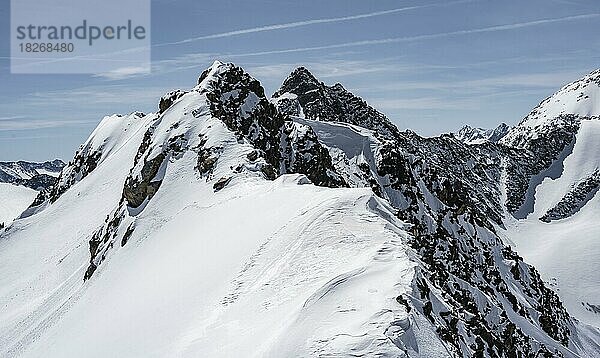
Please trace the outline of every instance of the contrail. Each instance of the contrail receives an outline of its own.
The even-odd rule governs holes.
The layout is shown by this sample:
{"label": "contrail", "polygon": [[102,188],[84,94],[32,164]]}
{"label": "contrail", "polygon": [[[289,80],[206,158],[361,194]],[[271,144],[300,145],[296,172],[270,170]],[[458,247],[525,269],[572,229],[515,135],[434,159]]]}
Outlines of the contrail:
{"label": "contrail", "polygon": [[153,47],[183,44],[201,40],[221,38],[253,33],[300,27],[318,24],[332,23],[349,21],[385,15],[401,12],[425,8],[451,5],[470,2],[475,0],[462,0],[462,1],[414,6],[393,9],[362,14],[340,17],[316,19],[279,24],[268,25],[252,28],[231,31],[195,37],[173,42],[167,42],[153,45]]}
{"label": "contrail", "polygon": [[545,19],[526,22],[492,26],[483,28],[462,30],[441,33],[391,38],[350,42],[337,44],[318,46],[266,51],[249,53],[225,55],[231,57],[241,57],[291,53],[340,48],[370,45],[374,45],[391,43],[408,42],[433,39],[470,34],[482,33],[499,31],[503,31],[552,23],[593,18],[600,16],[598,13],[587,14],[563,17],[559,18]]}

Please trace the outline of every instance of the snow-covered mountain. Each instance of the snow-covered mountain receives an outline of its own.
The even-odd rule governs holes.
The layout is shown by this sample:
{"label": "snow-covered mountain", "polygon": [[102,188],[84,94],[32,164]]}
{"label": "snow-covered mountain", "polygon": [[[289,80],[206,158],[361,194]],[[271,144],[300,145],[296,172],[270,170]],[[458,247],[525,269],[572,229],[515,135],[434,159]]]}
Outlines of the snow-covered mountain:
{"label": "snow-covered mountain", "polygon": [[596,70],[583,78],[567,85],[541,103],[502,139],[502,143],[523,149],[534,158],[533,170],[527,173],[528,187],[518,206],[512,206],[517,220],[509,221],[506,237],[514,242],[518,251],[539,269],[545,279],[552,283],[569,311],[584,321],[600,327],[600,289],[598,273],[600,269],[600,225],[597,219],[600,209],[600,154],[600,70]]}
{"label": "snow-covered mountain", "polygon": [[[588,357],[600,355],[600,330],[576,319],[534,268],[507,244],[515,220],[509,213],[507,188],[519,192],[511,196],[516,204],[528,190],[528,180],[539,164],[527,148],[487,142],[472,147],[450,135],[427,139],[397,128],[382,114],[339,85],[326,86],[303,67],[293,71],[270,101],[259,82],[235,65],[216,62],[202,73],[194,89],[169,92],[160,101],[157,113],[105,117],[64,169],[52,191],[38,197],[28,213],[0,234],[0,356],[104,357],[109,356],[302,356],[485,357],[538,356]],[[521,179],[505,180],[509,169]]]}
{"label": "snow-covered mountain", "polygon": [[56,178],[60,173],[65,164],[64,162],[59,159],[55,159],[55,160],[43,162],[29,162],[25,161],[7,162],[0,162],[0,183],[12,183],[29,187],[36,190],[47,189],[52,185]]}
{"label": "snow-covered mountain", "polygon": [[507,124],[502,123],[495,128],[491,129],[487,129],[476,127],[472,127],[468,125],[463,126],[459,131],[455,133],[455,137],[460,140],[468,144],[480,144],[487,141],[497,142],[505,136],[511,128]]}

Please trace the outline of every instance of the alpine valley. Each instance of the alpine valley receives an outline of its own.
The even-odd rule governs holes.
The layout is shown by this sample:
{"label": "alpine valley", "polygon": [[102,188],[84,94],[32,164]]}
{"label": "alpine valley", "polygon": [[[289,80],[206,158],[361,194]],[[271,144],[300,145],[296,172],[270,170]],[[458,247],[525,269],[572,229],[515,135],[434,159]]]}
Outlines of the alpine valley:
{"label": "alpine valley", "polygon": [[600,69],[562,88],[512,128],[502,125],[493,130],[465,127],[460,133],[428,138],[396,127],[387,117],[338,84],[327,86],[302,67],[293,71],[270,98],[259,82],[237,65],[217,62],[201,74],[194,88],[169,92],[160,99],[157,113],[106,116],[51,185],[31,194],[21,215],[0,232],[0,357],[600,357],[600,155]]}

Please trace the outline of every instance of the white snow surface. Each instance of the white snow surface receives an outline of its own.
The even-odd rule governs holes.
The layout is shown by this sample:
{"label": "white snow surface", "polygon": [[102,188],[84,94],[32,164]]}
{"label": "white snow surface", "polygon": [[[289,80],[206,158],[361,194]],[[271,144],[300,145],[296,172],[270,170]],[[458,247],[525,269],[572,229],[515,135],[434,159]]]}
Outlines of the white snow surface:
{"label": "white snow surface", "polygon": [[584,322],[600,327],[600,314],[592,311],[586,304],[600,306],[600,227],[598,216],[600,212],[600,197],[598,193],[575,214],[567,218],[546,223],[538,219],[553,207],[572,189],[573,185],[580,182],[600,168],[600,120],[583,120],[576,136],[576,142],[572,152],[565,160],[561,176],[556,179],[547,178],[536,188],[534,210],[525,220],[514,220],[511,215],[506,215],[508,222],[507,230],[504,234],[507,240],[514,243],[518,252],[539,270],[542,276],[558,294],[570,314]]}
{"label": "white snow surface", "polygon": [[547,126],[556,125],[555,117],[565,114],[571,114],[581,117],[595,117],[600,116],[600,69],[598,69],[580,79],[565,86],[551,96],[547,98],[543,101],[535,108],[516,126],[500,141],[509,144],[513,142],[516,136],[523,130],[539,130]]}
{"label": "white snow surface", "polygon": [[[206,134],[214,146],[223,146],[213,178],[222,177],[252,149],[208,114],[202,94],[189,93],[157,120],[154,114],[135,119],[128,117],[106,117],[85,145],[104,149],[98,167],[82,180],[74,184],[57,201],[36,215],[16,221],[0,240],[0,356],[35,357],[158,357],[173,356],[210,357],[251,356],[381,355],[400,356],[403,352],[391,342],[404,332],[397,327],[388,331],[394,321],[413,333],[413,341],[433,356],[445,356],[426,322],[413,326],[404,307],[395,300],[398,295],[410,293],[415,264],[407,257],[404,224],[396,219],[390,206],[373,195],[369,188],[335,189],[312,186],[303,175],[286,175],[270,182],[248,170],[235,177],[226,188],[214,193],[211,179],[198,178],[195,168],[197,154],[191,150],[169,160],[161,175],[163,182],[158,192],[135,214],[135,231],[123,248],[118,242],[89,281],[82,281],[89,259],[88,241],[119,202],[123,185],[146,129],[157,123],[152,145],[158,148],[168,139],[182,134],[194,146],[199,134]],[[179,126],[171,127],[177,117]]]}
{"label": "white snow surface", "polygon": [[6,226],[22,213],[33,201],[37,195],[38,192],[25,186],[20,186],[7,183],[0,183],[0,223],[4,223]]}
{"label": "white snow surface", "polygon": [[78,289],[76,294],[69,297],[71,307],[40,337],[28,347],[23,356],[90,357],[123,356],[163,357],[168,356],[234,356],[241,351],[246,356],[307,356],[344,351],[367,354],[400,352],[384,334],[390,322],[406,318],[406,312],[394,299],[409,286],[413,273],[412,266],[401,246],[403,234],[400,223],[383,220],[375,210],[389,210],[367,190],[355,189],[330,190],[307,185],[297,185],[294,177],[285,176],[274,182],[257,182],[250,180],[225,189],[216,195],[195,186],[169,181],[164,185],[174,185],[188,200],[170,200],[166,197],[151,201],[139,218],[140,229],[125,247],[106,264],[96,278],[83,286],[80,275],[73,280]]}
{"label": "white snow surface", "polygon": [[[41,336],[42,332],[58,320],[75,302],[84,287],[82,278],[89,260],[88,242],[93,231],[103,224],[104,220],[119,200],[124,181],[128,172],[125,168],[130,167],[144,131],[135,131],[148,122],[142,119],[131,125],[133,130],[119,131],[120,126],[115,126],[112,132],[104,132],[104,136],[111,137],[115,145],[107,160],[102,162],[89,176],[90,180],[78,182],[52,205],[35,215],[15,221],[11,227],[0,235],[0,289],[0,340],[0,357],[13,356],[22,352]],[[89,138],[88,142],[98,141],[96,130]]]}

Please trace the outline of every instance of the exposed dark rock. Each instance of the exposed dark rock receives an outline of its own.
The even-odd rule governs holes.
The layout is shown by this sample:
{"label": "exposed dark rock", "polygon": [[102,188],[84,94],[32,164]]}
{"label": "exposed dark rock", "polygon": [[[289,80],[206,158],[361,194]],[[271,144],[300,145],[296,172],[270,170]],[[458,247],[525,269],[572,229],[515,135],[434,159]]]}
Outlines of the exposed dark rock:
{"label": "exposed dark rock", "polygon": [[221,190],[228,185],[232,178],[230,177],[223,177],[214,183],[213,188],[215,191],[219,191]]}
{"label": "exposed dark rock", "polygon": [[327,86],[318,80],[304,67],[299,67],[293,71],[283,83],[280,89],[272,95],[275,99],[289,93],[296,96],[306,118],[315,120],[330,121],[337,121],[357,125],[367,129],[376,130],[378,134],[386,138],[392,138],[398,131],[397,127],[380,112],[368,105],[364,100],[348,91],[339,83],[332,86]]}
{"label": "exposed dark rock", "polygon": [[[507,190],[507,197],[506,207],[512,212],[519,210],[526,201],[528,191],[532,191],[541,183],[542,177],[535,182],[530,182],[534,176],[551,167],[555,161],[564,159],[564,151],[575,144],[575,136],[579,128],[581,118],[571,114],[566,114],[553,119],[554,125],[547,126],[546,130],[536,132],[534,138],[531,131],[524,128],[517,128],[509,137],[505,137],[502,143],[523,150],[520,154],[510,157],[507,167],[507,186],[512,190]],[[563,159],[559,158],[563,153]]]}
{"label": "exposed dark rock", "polygon": [[137,208],[147,199],[151,199],[153,195],[157,192],[162,182],[162,179],[156,180],[155,178],[165,159],[165,155],[161,153],[154,158],[145,161],[139,176],[129,176],[126,180],[123,190],[123,196],[127,201],[128,205],[133,208]]}
{"label": "exposed dark rock", "polygon": [[162,97],[161,98],[159,104],[159,114],[163,113],[177,100],[187,93],[188,92],[180,90],[177,90],[169,92]]}
{"label": "exposed dark rock", "polygon": [[96,168],[102,155],[102,150],[95,150],[89,147],[81,147],[76,153],[72,161],[68,163],[61,173],[55,185],[50,192],[49,197],[50,202],[54,202],[74,184],[84,178]]}
{"label": "exposed dark rock", "polygon": [[540,219],[541,221],[548,222],[555,220],[563,219],[572,216],[590,200],[593,198],[600,189],[600,170],[597,170],[596,172],[575,185],[560,201],[560,202],[546,212]]}
{"label": "exposed dark rock", "polygon": [[[335,172],[328,151],[322,147],[312,129],[304,126],[299,133],[297,124],[293,123],[268,100],[260,83],[240,68],[230,64],[221,65],[220,71],[208,80],[206,95],[210,102],[211,113],[225,123],[228,128],[242,138],[250,142],[271,167],[262,169],[267,178],[271,179],[281,174],[292,173],[303,173],[316,185],[335,187],[347,185]],[[199,84],[207,78],[208,73],[203,73],[199,80]]]}

